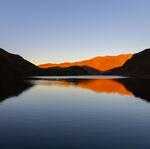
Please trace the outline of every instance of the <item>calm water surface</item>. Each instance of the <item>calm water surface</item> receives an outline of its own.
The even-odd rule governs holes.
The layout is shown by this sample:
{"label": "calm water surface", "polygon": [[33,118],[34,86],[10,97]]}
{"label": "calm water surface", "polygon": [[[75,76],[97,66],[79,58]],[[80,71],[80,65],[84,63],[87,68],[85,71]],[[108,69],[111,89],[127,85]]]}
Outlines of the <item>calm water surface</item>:
{"label": "calm water surface", "polygon": [[31,148],[40,149],[67,149],[134,149],[146,149],[150,148],[150,90],[149,86],[150,80],[141,80],[126,78],[84,78],[85,77],[79,78],[57,78],[39,77],[31,80],[10,85],[6,87],[2,86],[0,94],[0,149],[33,149]]}

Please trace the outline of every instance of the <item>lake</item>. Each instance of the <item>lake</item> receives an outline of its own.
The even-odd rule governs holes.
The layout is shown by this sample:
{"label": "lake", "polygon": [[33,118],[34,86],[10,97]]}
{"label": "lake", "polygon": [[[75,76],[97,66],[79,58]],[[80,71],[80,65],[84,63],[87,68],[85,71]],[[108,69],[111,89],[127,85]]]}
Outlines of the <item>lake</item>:
{"label": "lake", "polygon": [[150,80],[137,79],[118,77],[35,77],[28,80],[13,84],[11,83],[0,87],[0,145],[0,149],[28,149],[32,148],[41,149],[64,149],[119,149],[146,149],[150,148],[150,90],[149,86]]}

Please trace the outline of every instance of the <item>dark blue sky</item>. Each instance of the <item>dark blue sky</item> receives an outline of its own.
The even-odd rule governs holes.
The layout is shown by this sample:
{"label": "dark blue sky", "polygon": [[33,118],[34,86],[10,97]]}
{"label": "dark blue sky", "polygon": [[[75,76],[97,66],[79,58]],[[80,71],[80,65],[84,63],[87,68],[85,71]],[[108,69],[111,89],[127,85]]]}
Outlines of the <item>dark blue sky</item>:
{"label": "dark blue sky", "polygon": [[144,49],[150,47],[150,0],[0,0],[0,46],[14,53],[18,53],[29,60],[37,64],[48,62],[58,62],[80,60],[90,58],[99,55],[114,55],[122,53],[134,53]]}

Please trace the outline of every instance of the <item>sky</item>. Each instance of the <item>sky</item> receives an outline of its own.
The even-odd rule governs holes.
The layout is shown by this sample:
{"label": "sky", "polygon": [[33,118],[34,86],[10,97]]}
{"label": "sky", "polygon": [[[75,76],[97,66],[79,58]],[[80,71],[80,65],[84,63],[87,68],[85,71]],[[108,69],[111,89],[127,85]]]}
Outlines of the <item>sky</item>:
{"label": "sky", "polygon": [[135,53],[150,47],[150,0],[0,0],[0,47],[5,49],[10,52],[18,54],[22,56],[35,64],[48,63],[58,63],[68,61],[77,61],[91,58],[96,56],[105,55],[115,55],[123,53]]}

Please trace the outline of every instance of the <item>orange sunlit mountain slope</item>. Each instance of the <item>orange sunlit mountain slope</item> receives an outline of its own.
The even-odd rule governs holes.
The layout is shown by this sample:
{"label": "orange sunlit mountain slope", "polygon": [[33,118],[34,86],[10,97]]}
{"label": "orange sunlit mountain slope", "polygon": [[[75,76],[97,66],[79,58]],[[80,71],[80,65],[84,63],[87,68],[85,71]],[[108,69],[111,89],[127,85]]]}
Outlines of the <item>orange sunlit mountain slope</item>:
{"label": "orange sunlit mountain slope", "polygon": [[104,71],[117,67],[122,66],[126,61],[132,57],[132,54],[120,54],[122,55],[112,56],[99,56],[88,60],[73,62],[71,63],[69,62],[57,64],[52,63],[44,64],[39,65],[39,67],[43,68],[56,67],[63,67],[76,66],[74,65],[79,66],[88,66],[95,69],[102,71]]}

